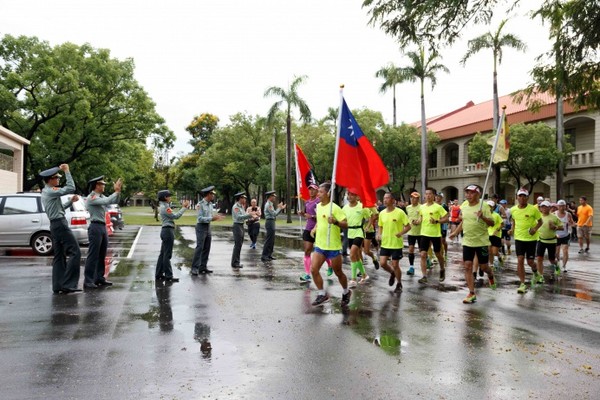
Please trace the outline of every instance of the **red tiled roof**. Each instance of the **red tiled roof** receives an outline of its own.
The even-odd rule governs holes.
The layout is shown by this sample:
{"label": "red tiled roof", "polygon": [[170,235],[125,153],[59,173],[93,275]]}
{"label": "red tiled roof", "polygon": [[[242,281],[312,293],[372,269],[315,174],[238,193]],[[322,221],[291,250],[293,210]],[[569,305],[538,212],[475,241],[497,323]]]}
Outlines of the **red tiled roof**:
{"label": "red tiled roof", "polygon": [[[493,110],[493,99],[479,104],[475,104],[471,101],[463,107],[445,114],[428,119],[427,124],[427,129],[437,133],[441,140],[449,139],[471,135],[478,132],[488,132],[492,130]],[[506,105],[506,113],[509,124],[513,124],[523,122],[535,122],[555,117],[556,109],[556,100],[552,95],[545,93],[535,95],[535,100],[541,104],[538,111],[534,113],[528,110],[526,102],[524,100],[520,103],[514,102],[512,94],[503,96],[499,98],[499,104],[500,108]],[[564,113],[566,114],[574,112],[573,107],[565,101],[564,108]],[[420,121],[413,124],[420,127]]]}

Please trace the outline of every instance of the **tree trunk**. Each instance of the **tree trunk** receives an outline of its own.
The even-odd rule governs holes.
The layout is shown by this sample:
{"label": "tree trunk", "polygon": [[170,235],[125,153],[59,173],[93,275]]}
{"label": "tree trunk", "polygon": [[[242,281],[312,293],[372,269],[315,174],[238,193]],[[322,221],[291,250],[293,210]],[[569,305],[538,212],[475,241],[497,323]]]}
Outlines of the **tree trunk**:
{"label": "tree trunk", "polygon": [[274,129],[272,138],[271,155],[271,186],[270,190],[275,190],[276,162],[276,130]]}
{"label": "tree trunk", "polygon": [[396,127],[397,121],[396,117],[397,113],[396,102],[396,94],[395,85],[393,85],[393,126]]}
{"label": "tree trunk", "polygon": [[291,116],[288,112],[286,124],[286,179],[287,183],[286,198],[287,223],[292,223],[291,208]]}
{"label": "tree trunk", "polygon": [[[494,58],[493,85],[493,131],[494,135],[497,135],[497,131],[499,120],[499,104],[498,91],[497,80],[496,59],[496,55]],[[493,178],[492,193],[499,193],[500,189],[501,168],[497,165],[493,165]],[[482,197],[486,195],[484,192]],[[486,187],[485,190],[489,190]]]}
{"label": "tree trunk", "polygon": [[427,135],[427,131],[425,115],[425,108],[423,88],[423,82],[421,82],[421,196],[424,196],[427,185],[428,168]]}

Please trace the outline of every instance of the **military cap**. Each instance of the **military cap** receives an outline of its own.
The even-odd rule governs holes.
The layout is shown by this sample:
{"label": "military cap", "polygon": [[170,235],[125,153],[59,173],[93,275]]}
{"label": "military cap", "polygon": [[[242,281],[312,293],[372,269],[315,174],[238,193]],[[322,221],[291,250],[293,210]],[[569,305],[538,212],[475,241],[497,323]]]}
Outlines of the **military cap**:
{"label": "military cap", "polygon": [[57,175],[60,179],[61,175],[57,173],[61,170],[57,167],[54,167],[43,171],[39,173],[39,176],[43,178],[44,181],[48,181],[51,178]]}
{"label": "military cap", "polygon": [[234,198],[237,199],[241,198],[242,197],[247,198],[246,193],[245,191],[241,191],[243,192],[239,192],[234,195]]}
{"label": "military cap", "polygon": [[272,191],[265,192],[265,196],[268,197],[273,196],[271,195],[276,196],[275,192],[276,193],[274,190]]}
{"label": "military cap", "polygon": [[200,193],[204,196],[205,196],[210,193],[215,193],[214,188],[215,190],[215,186],[211,185],[201,190]]}
{"label": "military cap", "polygon": [[94,190],[97,183],[106,184],[106,183],[104,180],[104,176],[99,176],[88,181],[88,187],[90,191],[92,191]]}
{"label": "military cap", "polygon": [[160,201],[164,201],[166,198],[167,197],[171,196],[171,194],[169,190],[162,190],[158,192],[158,200]]}

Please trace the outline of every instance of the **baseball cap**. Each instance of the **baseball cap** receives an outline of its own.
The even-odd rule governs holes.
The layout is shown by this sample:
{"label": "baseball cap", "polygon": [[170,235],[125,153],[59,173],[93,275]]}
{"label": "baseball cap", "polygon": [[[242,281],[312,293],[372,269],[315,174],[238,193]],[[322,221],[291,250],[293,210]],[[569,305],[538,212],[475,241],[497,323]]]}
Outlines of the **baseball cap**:
{"label": "baseball cap", "polygon": [[465,188],[465,191],[474,191],[480,194],[482,193],[477,185],[470,185]]}
{"label": "baseball cap", "polygon": [[549,201],[545,200],[546,201],[542,201],[540,204],[540,206],[544,206],[549,207],[551,206],[551,203]]}
{"label": "baseball cap", "polygon": [[501,204],[507,204],[507,200],[503,199],[498,202]]}
{"label": "baseball cap", "polygon": [[522,195],[529,196],[529,194],[528,190],[527,190],[523,188],[522,188],[518,190],[517,195],[517,196]]}
{"label": "baseball cap", "polygon": [[492,207],[494,207],[496,205],[494,201],[493,200],[489,200],[488,202],[487,200],[487,204]]}
{"label": "baseball cap", "polygon": [[314,183],[313,183],[309,185],[308,184],[308,189],[313,189],[318,190],[318,185]]}
{"label": "baseball cap", "polygon": [[558,199],[557,205],[566,205],[566,201],[561,199],[559,201]]}
{"label": "baseball cap", "polygon": [[412,192],[410,196],[413,197],[419,198],[421,197],[419,193],[417,192]]}
{"label": "baseball cap", "polygon": [[544,198],[542,196],[538,196],[537,199],[538,202],[544,201]]}

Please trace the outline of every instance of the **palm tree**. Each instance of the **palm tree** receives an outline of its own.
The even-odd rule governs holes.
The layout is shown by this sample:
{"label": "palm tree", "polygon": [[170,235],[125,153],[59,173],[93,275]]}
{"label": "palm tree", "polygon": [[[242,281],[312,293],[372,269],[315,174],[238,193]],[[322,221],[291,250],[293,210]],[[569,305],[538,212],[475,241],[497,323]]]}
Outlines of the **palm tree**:
{"label": "palm tree", "polygon": [[427,58],[423,46],[420,46],[418,52],[411,51],[406,54],[411,61],[411,65],[398,68],[399,73],[403,81],[415,82],[419,79],[420,85],[421,113],[421,193],[423,196],[427,185],[428,154],[427,143],[427,130],[425,114],[425,108],[424,85],[426,78],[431,81],[432,91],[437,82],[436,75],[438,71],[449,72],[447,67],[436,62],[442,57],[434,50]]}
{"label": "palm tree", "polygon": [[[502,20],[496,32],[489,32],[468,41],[468,50],[461,60],[461,64],[464,66],[468,58],[484,49],[492,49],[493,57],[493,130],[495,131],[498,125],[499,115],[499,106],[497,82],[497,65],[501,64],[503,53],[503,47],[509,47],[521,51],[526,51],[526,44],[513,34],[501,34],[503,29],[508,20]],[[500,169],[497,165],[494,170],[495,177],[494,192],[498,192],[500,180]]]}
{"label": "palm tree", "polygon": [[377,71],[375,75],[377,77],[383,78],[384,81],[380,88],[380,93],[386,93],[391,87],[393,92],[393,126],[396,126],[396,109],[396,85],[402,83],[404,80],[398,68],[392,63],[391,63]]}
{"label": "palm tree", "polygon": [[279,87],[270,87],[264,92],[264,97],[276,96],[281,99],[274,103],[269,110],[267,118],[268,121],[273,121],[280,107],[285,104],[287,113],[286,124],[286,173],[287,191],[286,195],[287,213],[287,223],[292,223],[291,212],[291,122],[291,115],[292,107],[297,107],[300,112],[300,119],[305,122],[310,122],[311,118],[311,111],[303,99],[299,97],[297,87],[307,79],[307,76],[303,75],[301,76],[295,76],[292,82],[289,86],[287,90]]}

